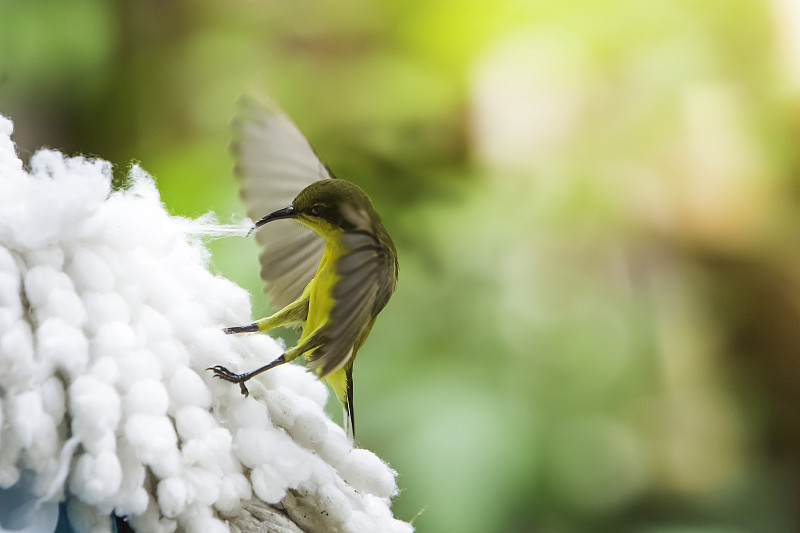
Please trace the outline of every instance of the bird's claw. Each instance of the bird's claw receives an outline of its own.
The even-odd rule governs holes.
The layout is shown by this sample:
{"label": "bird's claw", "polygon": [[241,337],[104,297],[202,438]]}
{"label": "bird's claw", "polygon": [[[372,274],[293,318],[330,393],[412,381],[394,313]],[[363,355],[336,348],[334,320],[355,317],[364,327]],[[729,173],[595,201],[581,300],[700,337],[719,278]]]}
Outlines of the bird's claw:
{"label": "bird's claw", "polygon": [[217,366],[207,368],[206,370],[214,371],[214,377],[215,377],[234,383],[239,383],[240,374],[236,374],[229,370],[225,367],[221,365],[215,365]]}
{"label": "bird's claw", "polygon": [[214,377],[233,383],[239,384],[241,392],[245,397],[249,397],[249,392],[244,382],[250,377],[246,374],[236,374],[221,365],[216,365],[216,366],[205,369],[214,372]]}

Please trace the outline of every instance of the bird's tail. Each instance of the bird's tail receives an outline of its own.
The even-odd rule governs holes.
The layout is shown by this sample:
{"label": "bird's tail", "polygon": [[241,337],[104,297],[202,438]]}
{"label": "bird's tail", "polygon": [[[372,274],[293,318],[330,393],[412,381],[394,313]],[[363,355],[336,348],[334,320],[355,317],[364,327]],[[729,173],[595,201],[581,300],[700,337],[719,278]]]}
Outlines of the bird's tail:
{"label": "bird's tail", "polygon": [[353,398],[353,390],[352,367],[350,367],[346,373],[346,396],[343,403],[343,424],[347,434],[351,441],[354,441],[355,429],[354,409]]}

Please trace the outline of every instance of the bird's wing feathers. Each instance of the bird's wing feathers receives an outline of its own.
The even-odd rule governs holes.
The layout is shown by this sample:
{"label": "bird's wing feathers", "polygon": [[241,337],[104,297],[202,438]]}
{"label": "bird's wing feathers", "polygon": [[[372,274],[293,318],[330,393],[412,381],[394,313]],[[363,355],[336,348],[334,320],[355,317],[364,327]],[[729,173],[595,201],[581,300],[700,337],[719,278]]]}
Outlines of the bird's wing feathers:
{"label": "bird's wing feathers", "polygon": [[[334,303],[325,326],[324,336],[328,340],[309,356],[309,366],[313,369],[320,369],[320,375],[324,376],[343,367],[358,349],[368,333],[377,314],[387,301],[393,287],[395,276],[391,260],[386,251],[368,231],[358,231],[344,234],[342,238],[345,254],[337,260],[335,267],[339,279],[332,289]],[[387,282],[391,284],[391,290],[386,290]]]}
{"label": "bird's wing feathers", "polygon": [[[240,192],[246,207],[248,217],[256,220],[278,209],[289,206],[300,191],[315,181],[331,178],[327,170],[297,127],[281,112],[273,106],[264,105],[249,98],[242,100],[238,117],[235,122],[236,138],[232,147],[237,158],[236,173],[240,180]],[[262,227],[256,234],[256,240],[261,246],[261,276],[274,307],[282,308],[298,298],[315,273],[324,250],[324,240],[311,230],[292,221],[276,221]]]}

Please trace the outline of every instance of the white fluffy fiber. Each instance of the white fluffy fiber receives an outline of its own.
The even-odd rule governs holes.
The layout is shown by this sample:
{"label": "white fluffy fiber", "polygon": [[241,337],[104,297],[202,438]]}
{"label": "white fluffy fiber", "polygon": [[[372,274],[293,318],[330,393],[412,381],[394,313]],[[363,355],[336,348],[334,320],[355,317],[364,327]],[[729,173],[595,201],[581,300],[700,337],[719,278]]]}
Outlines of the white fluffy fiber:
{"label": "white fluffy fiber", "polygon": [[112,192],[109,163],[42,150],[34,155],[26,172],[11,140],[12,122],[0,116],[0,487],[2,500],[22,502],[0,512],[0,529],[51,517],[58,501],[67,499],[70,519],[76,531],[110,531],[110,514],[126,515],[138,532],[225,532],[243,501],[255,496],[268,503],[289,505],[300,497],[327,518],[326,531],[411,532],[411,526],[392,517],[389,499],[396,494],[395,473],[371,452],[354,448],[341,429],[322,412],[328,391],[316,378],[295,364],[271,370],[249,384],[251,396],[244,399],[237,386],[213,379],[204,369],[219,363],[238,370],[251,369],[280,355],[281,347],[266,335],[225,336],[221,327],[250,323],[249,294],[233,283],[206,270],[207,251],[197,237],[204,224],[167,215],[153,181],[140,168],[132,168],[130,189]]}

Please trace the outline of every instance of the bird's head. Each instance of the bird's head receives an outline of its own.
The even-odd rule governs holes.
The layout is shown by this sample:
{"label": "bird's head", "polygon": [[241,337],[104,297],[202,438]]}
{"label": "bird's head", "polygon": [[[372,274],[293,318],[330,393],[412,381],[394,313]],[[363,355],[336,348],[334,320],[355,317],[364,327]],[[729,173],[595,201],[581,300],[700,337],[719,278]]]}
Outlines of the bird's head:
{"label": "bird's head", "polygon": [[339,179],[325,179],[313,183],[304,189],[296,196],[291,205],[268,214],[256,223],[256,228],[274,220],[285,219],[293,219],[308,227],[327,239],[344,231],[355,231],[359,230],[372,231],[376,224],[380,225],[380,218],[366,193],[355,184]]}

